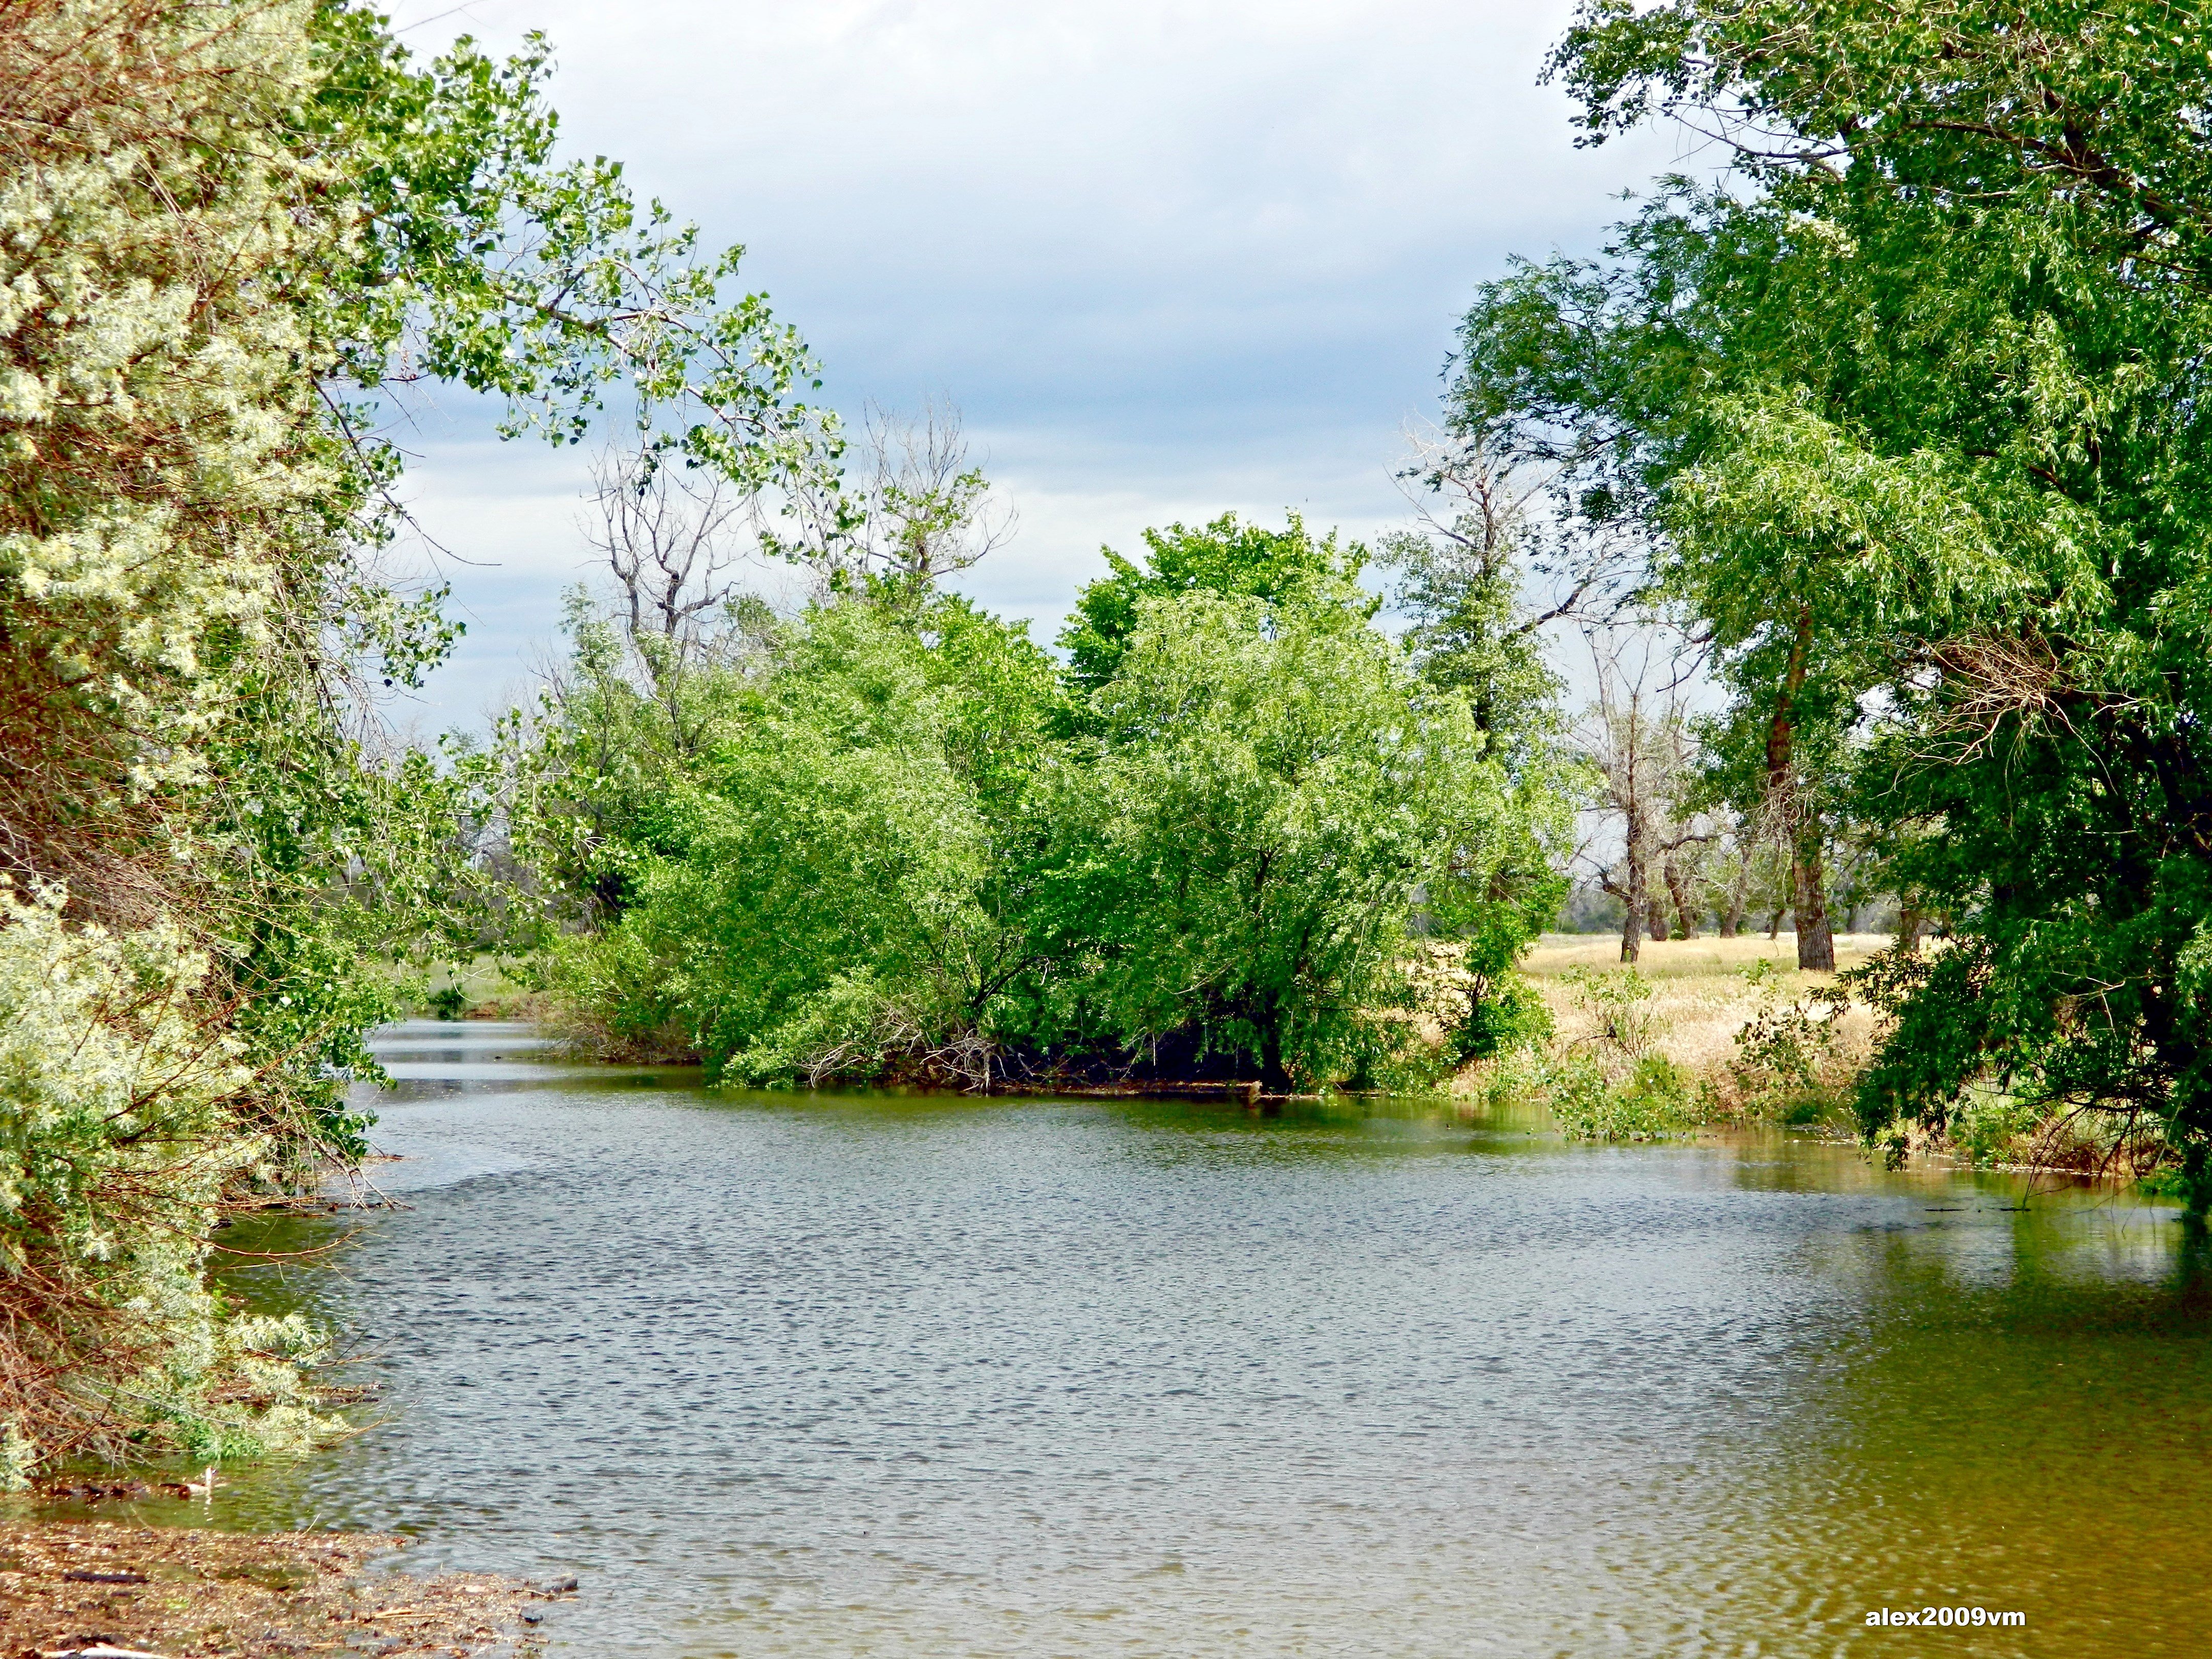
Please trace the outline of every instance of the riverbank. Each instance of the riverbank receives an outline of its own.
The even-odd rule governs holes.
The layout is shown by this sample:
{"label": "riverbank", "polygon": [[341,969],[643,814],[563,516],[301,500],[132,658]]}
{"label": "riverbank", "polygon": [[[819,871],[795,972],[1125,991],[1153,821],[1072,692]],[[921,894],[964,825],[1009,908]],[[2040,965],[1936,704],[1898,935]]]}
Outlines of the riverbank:
{"label": "riverbank", "polygon": [[[1644,942],[1637,969],[1651,988],[1638,1012],[1649,1033],[1649,1050],[1684,1068],[1693,1079],[1725,1085],[1729,1066],[1739,1055],[1738,1036],[1764,1008],[1795,1001],[1834,982],[1834,974],[1797,969],[1795,938],[1753,934],[1726,940],[1714,937]],[[1569,975],[1576,969],[1607,974],[1620,968],[1617,935],[1545,934],[1529,950],[1520,964],[1552,1013],[1557,1044],[1564,1050],[1590,1043],[1603,1018]],[[1872,1014],[1863,1004],[1854,1004],[1835,1029],[1839,1051],[1855,1060],[1872,1037]],[[1856,968],[1893,943],[1890,934],[1839,934],[1835,942],[1838,969]]]}
{"label": "riverbank", "polygon": [[[1794,939],[1757,937],[1646,941],[1632,971],[1620,964],[1618,939],[1608,936],[1546,934],[1539,939],[1517,964],[1548,1016],[1548,1035],[1534,1054],[1515,1050],[1469,1062],[1454,1079],[1451,1092],[1474,1103],[1537,1100],[1550,1106],[1571,1139],[1644,1139],[1709,1125],[1767,1121],[1843,1123],[1843,1103],[1872,1045],[1872,1011],[1855,1000],[1837,1009],[1824,1000],[1837,975],[1796,969]],[[1887,935],[1850,935],[1836,939],[1838,969],[1856,967],[1892,942]]]}
{"label": "riverbank", "polygon": [[[1632,982],[1620,983],[1618,939],[1611,936],[1545,934],[1520,963],[1552,1018],[1552,1036],[1540,1057],[1554,1078],[1581,1058],[1607,1068],[1613,1098],[1596,1104],[1575,1099],[1516,1060],[1474,1062],[1455,1079],[1455,1091],[1474,1103],[1504,1095],[1544,1097],[1571,1136],[1625,1140],[1776,1121],[1856,1137],[1850,1099],[1875,1043],[1875,1012],[1856,999],[1838,1008],[1815,999],[1835,985],[1837,974],[1797,970],[1791,937],[1645,940]],[[1903,1124],[1883,1138],[1892,1157],[1921,1154],[1980,1169],[2133,1182],[2167,1165],[2171,1154],[2154,1127],[2114,1131],[2097,1115],[2045,1108],[1988,1085],[1968,1091],[1940,1135]],[[1835,938],[1838,969],[1857,968],[1893,942],[1888,934],[1846,934]]]}
{"label": "riverbank", "polygon": [[15,1659],[135,1654],[172,1659],[289,1659],[290,1656],[500,1655],[523,1659],[543,1648],[536,1632],[544,1603],[573,1593],[574,1578],[542,1586],[481,1573],[452,1573],[423,1579],[368,1570],[371,1563],[410,1544],[403,1535],[362,1532],[298,1532],[253,1534],[180,1526],[151,1527],[95,1522],[27,1522],[0,1526],[0,1654]]}

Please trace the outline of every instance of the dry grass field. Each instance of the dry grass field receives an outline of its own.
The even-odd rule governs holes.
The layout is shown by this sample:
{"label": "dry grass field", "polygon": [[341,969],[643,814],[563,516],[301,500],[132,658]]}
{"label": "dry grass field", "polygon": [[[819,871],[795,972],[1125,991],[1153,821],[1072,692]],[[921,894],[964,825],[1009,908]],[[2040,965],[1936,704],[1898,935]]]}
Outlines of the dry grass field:
{"label": "dry grass field", "polygon": [[[1771,940],[1759,933],[1727,939],[1708,935],[1688,940],[1644,941],[1638,969],[1648,978],[1711,977],[1741,971],[1759,959],[1771,960],[1796,976],[1796,941],[1788,933]],[[1522,964],[1527,972],[1538,976],[1553,976],[1571,966],[1618,967],[1620,944],[1618,934],[1545,933],[1532,946]],[[1887,933],[1839,934],[1835,941],[1839,968],[1855,967],[1893,942]],[[1807,984],[1826,980],[1826,975],[1803,975]]]}
{"label": "dry grass field", "polygon": [[[1794,938],[1786,934],[1770,941],[1762,933],[1725,940],[1714,936],[1643,944],[1637,971],[1652,985],[1652,995],[1639,1006],[1656,1027],[1651,1051],[1673,1060],[1698,1079],[1721,1081],[1737,1051],[1735,1036],[1766,1003],[1789,1003],[1832,981],[1832,975],[1797,970]],[[1607,972],[1620,967],[1618,935],[1546,934],[1531,949],[1521,964],[1550,1007],[1555,1025],[1554,1050],[1565,1051],[1592,1038],[1595,1026],[1567,973],[1576,968]],[[1869,933],[1837,937],[1838,967],[1848,969],[1893,943],[1890,935]],[[1844,1053],[1863,1048],[1871,1033],[1871,1015],[1856,1006],[1845,1017],[1839,1033]],[[1773,970],[1755,979],[1755,963],[1774,963]]]}

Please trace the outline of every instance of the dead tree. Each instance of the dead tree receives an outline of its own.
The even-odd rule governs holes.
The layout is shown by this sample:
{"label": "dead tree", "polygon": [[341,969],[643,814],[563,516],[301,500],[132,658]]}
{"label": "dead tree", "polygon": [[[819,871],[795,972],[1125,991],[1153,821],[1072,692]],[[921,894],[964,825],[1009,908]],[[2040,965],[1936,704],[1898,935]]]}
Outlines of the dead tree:
{"label": "dead tree", "polygon": [[913,598],[945,576],[969,568],[1010,539],[1018,524],[1013,510],[994,494],[982,468],[971,456],[957,409],[930,404],[916,416],[900,416],[871,405],[856,462],[836,489],[802,489],[784,500],[778,522],[762,521],[759,532],[768,550],[812,571],[818,601],[872,590],[879,598]]}
{"label": "dead tree", "polygon": [[678,752],[691,752],[703,736],[703,723],[690,696],[690,683],[720,651],[729,614],[744,589],[733,574],[742,564],[757,560],[756,499],[737,494],[714,471],[696,470],[650,456],[610,452],[595,466],[592,497],[599,520],[589,534],[615,580],[618,611],[647,692],[667,720],[671,741]]}
{"label": "dead tree", "polygon": [[1603,815],[1618,822],[1620,849],[1618,860],[1594,860],[1599,886],[1626,906],[1620,960],[1636,963],[1645,931],[1662,941],[1671,931],[1665,907],[1671,896],[1686,935],[1695,928],[1682,853],[1711,839],[1710,833],[1685,805],[1693,760],[1682,694],[1686,678],[1672,661],[1657,687],[1646,683],[1657,676],[1648,635],[1638,643],[1632,666],[1615,647],[1608,630],[1590,629],[1588,635],[1596,671],[1598,698],[1580,736],[1579,748],[1597,777]]}

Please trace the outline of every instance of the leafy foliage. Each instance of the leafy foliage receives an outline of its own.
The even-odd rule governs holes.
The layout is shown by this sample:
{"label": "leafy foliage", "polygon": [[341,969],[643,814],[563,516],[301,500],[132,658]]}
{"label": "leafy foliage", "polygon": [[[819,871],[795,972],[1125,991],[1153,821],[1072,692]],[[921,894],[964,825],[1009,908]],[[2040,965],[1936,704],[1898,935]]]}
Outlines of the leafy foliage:
{"label": "leafy foliage", "polygon": [[1241,522],[1232,512],[1194,530],[1179,524],[1144,532],[1147,552],[1141,568],[1109,549],[1101,549],[1112,573],[1085,586],[1057,643],[1066,653],[1072,684],[1095,692],[1112,677],[1138,625],[1142,600],[1200,592],[1272,602],[1286,599],[1312,585],[1340,596],[1366,563],[1366,550],[1357,545],[1340,549],[1334,532],[1317,543],[1294,514],[1282,532]]}
{"label": "leafy foliage", "polygon": [[1665,1029],[1661,1018],[1644,1007],[1655,992],[1651,981],[1632,965],[1615,969],[1570,969],[1561,979],[1573,989],[1577,1006],[1594,1027],[1587,1044],[1613,1065],[1633,1064],[1648,1056],[1654,1043]]}
{"label": "leafy foliage", "polygon": [[49,886],[27,898],[0,886],[0,1313],[9,1335],[0,1349],[0,1414],[8,1452],[0,1485],[17,1485],[57,1442],[119,1455],[137,1445],[181,1449],[210,1461],[270,1449],[303,1449],[331,1426],[317,1417],[293,1363],[319,1358],[324,1340],[299,1319],[228,1319],[200,1275],[207,1232],[227,1189],[240,1180],[273,1176],[271,1143],[237,1108],[251,1077],[242,1044],[211,1027],[199,1004],[211,964],[172,923],[122,934],[64,924],[65,894]]}
{"label": "leafy foliage", "polygon": [[[1477,555],[1456,540],[1407,533],[1388,538],[1381,556],[1401,576],[1393,596],[1396,607],[1411,620],[1404,640],[1425,679],[1465,692],[1480,727],[1519,751],[1537,747],[1557,735],[1561,679],[1544,659],[1541,643],[1523,605],[1519,571],[1510,548]],[[1533,757],[1516,751],[1514,762],[1525,765]]]}
{"label": "leafy foliage", "polygon": [[[1514,969],[1516,962],[1529,939],[1540,929],[1540,920],[1516,917],[1509,908],[1488,920],[1461,957],[1465,988],[1465,1007],[1450,1034],[1452,1053],[1458,1060],[1491,1060],[1540,1049],[1553,1035],[1554,1024],[1549,1009],[1534,987]],[[1534,899],[1539,884],[1530,884],[1529,896]],[[1480,965],[1474,971],[1463,965],[1469,963]]]}
{"label": "leafy foliage", "polygon": [[1736,1054],[1727,1067],[1737,1107],[1749,1118],[1788,1123],[1806,1123],[1840,1112],[1850,1103],[1845,1065],[1840,1052],[1840,1021],[1849,1006],[1849,994],[1830,991],[1787,1003],[1769,997],[1735,1036]]}
{"label": "leafy foliage", "polygon": [[1929,961],[1883,963],[1862,981],[1891,1024],[1858,1100],[1870,1136],[1898,1119],[1934,1131],[1969,1091],[1988,1085],[2054,1113],[2089,1109],[2165,1136],[2196,1183],[2212,1142],[2211,1011],[2198,969],[2212,884],[2201,747],[2211,611],[2204,599],[2208,178],[2200,143],[2211,70],[2193,12],[2167,3],[1885,6],[1869,0],[1680,0],[1649,9],[1595,0],[1556,56],[1594,141],[1664,110],[1728,143],[1749,187],[1735,194],[1671,182],[1598,260],[1523,266],[1486,290],[1466,324],[1459,420],[1567,471],[1587,527],[1633,524],[1652,545],[1651,589],[1707,629],[1777,783],[1820,775],[1881,838],[1893,883],[1948,917],[1956,945]]}
{"label": "leafy foliage", "polygon": [[605,629],[579,622],[578,681],[521,761],[531,771],[523,846],[581,848],[568,867],[590,884],[609,926],[556,941],[551,982],[623,1042],[701,1052],[713,1069],[764,1080],[818,1073],[822,1056],[836,1050],[836,1073],[866,1075],[902,1060],[921,1062],[982,1024],[1026,955],[1018,927],[1008,921],[998,860],[1054,687],[1049,664],[1024,635],[951,597],[935,597],[915,614],[902,597],[892,611],[862,602],[825,605],[772,635],[756,659],[695,675],[712,714],[695,757],[678,757],[632,740],[654,724],[648,698],[614,672]]}
{"label": "leafy foliage", "polygon": [[[580,1021],[613,1043],[697,1051],[717,1073],[759,1081],[901,1076],[981,1087],[1006,1073],[1256,1076],[1273,1088],[1417,1082],[1452,1063],[1443,1026],[1495,1042],[1529,1020],[1510,963],[1558,901],[1544,838],[1562,830],[1559,802],[1534,779],[1509,779],[1460,693],[1427,686],[1378,629],[1347,560],[1294,525],[1289,534],[1199,548],[1158,537],[1168,591],[1111,599],[1091,590],[1094,642],[1113,665],[1094,686],[1073,663],[1063,679],[1020,630],[905,580],[878,579],[768,629],[753,653],[704,651],[692,675],[706,736],[686,755],[659,739],[651,662],[623,655],[619,629],[578,612],[574,661],[534,727],[514,727],[519,842],[538,868],[558,874],[584,927],[552,942],[550,981]],[[1420,968],[1433,934],[1457,940],[1450,984]],[[1238,548],[1297,566],[1296,580],[1254,578]]]}
{"label": "leafy foliage", "polygon": [[[69,898],[59,927],[94,939],[170,937],[204,962],[205,1038],[238,1058],[230,1097],[193,1119],[194,1158],[53,1193],[52,1240],[111,1239],[119,1261],[176,1233],[154,1316],[117,1344],[82,1344],[35,1315],[0,1338],[0,1370],[38,1370],[40,1344],[73,1370],[9,1428],[18,1465],[78,1443],[120,1449],[118,1410],[194,1421],[234,1328],[213,1300],[180,1292],[223,1185],[250,1178],[297,1182],[318,1154],[357,1152],[362,1125],[343,1104],[348,1075],[374,1073],[361,1033],[406,1006],[406,975],[429,957],[470,953],[486,924],[478,842],[489,809],[482,762],[403,750],[377,713],[386,689],[416,686],[458,637],[435,590],[396,578],[385,565],[399,453],[374,434],[385,399],[427,376],[505,398],[509,427],[573,441],[605,404],[636,419],[648,457],[718,469],[747,489],[804,496],[836,463],[836,424],[805,404],[811,359],[757,295],[728,296],[736,254],[709,260],[658,205],[639,206],[611,163],[556,164],[542,41],[498,64],[468,42],[418,67],[376,14],[337,0],[58,0],[9,9],[0,30],[0,874]],[[69,1124],[9,1094],[27,1158],[46,1157]],[[70,1278],[82,1307],[142,1294],[127,1274]],[[38,916],[13,910],[0,923],[8,949],[32,950]],[[169,1393],[122,1381],[171,1364]]]}
{"label": "leafy foliage", "polygon": [[1562,1131],[1568,1139],[1637,1142],[1668,1139],[1692,1132],[1710,1116],[1707,1103],[1685,1069],[1662,1055],[1648,1055],[1638,1060],[1626,1079],[1613,1081],[1590,1055],[1577,1054],[1547,1067],[1541,1078],[1542,1096]]}
{"label": "leafy foliage", "polygon": [[534,32],[516,56],[496,62],[466,36],[428,65],[417,68],[377,14],[337,0],[319,0],[313,34],[316,71],[300,136],[309,153],[327,156],[343,180],[351,234],[324,268],[318,331],[333,345],[335,374],[366,389],[427,378],[457,383],[507,401],[507,434],[540,430],[556,442],[582,442],[612,391],[657,455],[712,469],[745,489],[810,486],[838,448],[835,418],[791,395],[819,386],[815,362],[793,329],[775,321],[764,295],[725,295],[744,249],[705,255],[696,227],[678,223],[659,202],[637,203],[617,162],[601,157],[556,165],[558,119],[544,97],[551,48]]}
{"label": "leafy foliage", "polygon": [[1491,902],[1530,830],[1461,696],[1425,688],[1365,619],[1364,599],[1343,580],[1334,590],[1311,580],[1279,603],[1208,592],[1141,600],[1117,671],[1091,700],[1100,737],[1079,745],[1048,777],[1054,854],[1041,883],[1048,936],[1085,960],[1074,1013],[1124,1047],[1182,1044],[1184,1064],[1252,1065],[1272,1087],[1392,1074],[1412,1054],[1413,982],[1406,971],[1419,901],[1466,915]]}

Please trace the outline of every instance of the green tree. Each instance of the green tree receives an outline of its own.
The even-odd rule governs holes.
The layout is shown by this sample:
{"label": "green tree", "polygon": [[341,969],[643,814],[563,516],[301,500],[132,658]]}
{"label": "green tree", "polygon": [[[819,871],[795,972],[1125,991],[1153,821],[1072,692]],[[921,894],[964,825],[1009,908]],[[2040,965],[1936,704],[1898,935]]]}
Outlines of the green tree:
{"label": "green tree", "polygon": [[1109,549],[1101,549],[1112,573],[1085,586],[1057,642],[1066,654],[1069,684],[1082,691],[1094,691],[1112,678],[1139,621],[1143,599],[1197,592],[1278,601],[1311,584],[1327,586],[1355,580],[1367,561],[1367,550],[1357,544],[1340,547],[1335,532],[1317,542],[1294,513],[1282,531],[1243,523],[1231,512],[1197,529],[1178,524],[1143,532],[1147,551],[1141,568]]}
{"label": "green tree", "polygon": [[1896,883],[1951,917],[1954,946],[1930,959],[1899,956],[1867,980],[1895,1022],[1860,1096],[1869,1132],[1903,1115],[1940,1128],[1970,1085],[1987,1079],[2050,1109],[2103,1115],[2116,1150],[2163,1138],[2203,1202],[2212,1115],[2208,922],[2212,909],[2212,798],[2203,790],[2209,611],[2198,573],[2207,532],[2207,246],[2212,178],[2198,135],[2212,81],[2194,10],[2165,3],[1879,6],[1868,0],[1684,0],[1644,12],[1610,0],[1586,8],[1556,57],[1595,139],[1665,110],[1725,136],[1748,187],[1737,198],[1674,187],[1595,265],[1524,268],[1486,298],[1470,341],[1492,355],[1469,383],[1466,418],[1504,422],[1584,467],[1593,511],[1633,516],[1661,546],[1662,578],[1771,685],[1865,730],[1859,810],[1887,824]]}
{"label": "green tree", "polygon": [[1394,646],[1367,623],[1365,599],[1342,572],[1305,579],[1277,600],[1204,591],[1138,598],[1115,674],[1091,695],[1098,735],[1059,764],[1044,787],[1054,852],[1039,878],[1039,911],[1078,1042],[1106,1042],[1152,1065],[1236,1073],[1250,1066],[1271,1089],[1405,1077],[1425,1063],[1423,978],[1413,970],[1425,915],[1446,917],[1452,933],[1478,934],[1492,923],[1507,963],[1558,902],[1558,889],[1532,845],[1538,828],[1460,692],[1424,686]]}
{"label": "green tree", "polygon": [[1504,745],[1516,767],[1546,762],[1560,735],[1562,679],[1544,657],[1544,630],[1558,623],[1601,627],[1618,616],[1641,574],[1631,548],[1616,536],[1557,534],[1531,504],[1556,492],[1563,474],[1555,465],[1540,465],[1529,477],[1515,472],[1513,454],[1495,449],[1492,423],[1462,420],[1455,407],[1452,431],[1415,437],[1413,459],[1398,475],[1417,509],[1417,526],[1385,538],[1380,563],[1401,574],[1391,601],[1410,623],[1404,641],[1431,682],[1466,690],[1479,725]]}
{"label": "green tree", "polygon": [[915,597],[897,583],[875,601],[861,597],[819,606],[772,634],[750,663],[727,662],[703,672],[720,711],[696,752],[653,763],[633,715],[647,700],[605,665],[611,643],[605,623],[578,628],[579,693],[559,706],[562,726],[538,758],[554,823],[591,825],[586,879],[620,894],[595,909],[599,927],[556,940],[552,984],[617,1042],[702,1054],[712,1073],[766,1081],[885,1075],[987,1085],[1010,988],[1030,966],[1025,930],[1008,885],[1007,854],[1057,682],[1051,663],[1018,627],[999,623],[955,596]]}
{"label": "green tree", "polygon": [[[1844,752],[1859,695],[1881,681],[1884,666],[1867,652],[1864,617],[1955,599],[1955,591],[1912,584],[1894,562],[1868,556],[1869,544],[1917,510],[1862,471],[1856,478],[1801,422],[1810,402],[1854,407],[1875,368],[1866,337],[1875,320],[1847,303],[1856,297],[1880,316],[1879,268],[1854,261],[1833,273],[1834,249],[1819,228],[1775,200],[1743,204],[1674,180],[1598,260],[1525,264],[1485,289],[1462,325],[1462,367],[1453,386],[1455,422],[1561,477],[1568,536],[1603,548],[1629,536],[1644,547],[1646,600],[1674,610],[1711,647],[1716,678],[1735,705],[1717,730],[1737,744],[1727,767],[1758,779],[1755,815],[1789,848],[1801,968],[1832,968],[1825,879],[1835,793],[1816,763]],[[1811,447],[1787,458],[1778,445],[1801,438]]]}
{"label": "green tree", "polygon": [[574,661],[524,748],[517,844],[575,897],[583,927],[551,939],[550,983],[611,1045],[701,1054],[715,1075],[764,1083],[896,1077],[976,1088],[1039,1072],[1260,1076],[1275,1088],[1415,1078],[1514,1035],[1530,1015],[1512,963],[1559,901],[1546,840],[1563,828],[1558,796],[1538,770],[1511,776],[1458,691],[1427,686],[1369,618],[1375,604],[1342,567],[1320,567],[1275,600],[1201,590],[1140,597],[1115,672],[1070,715],[1060,673],[1024,633],[896,570],[834,585],[820,602],[740,653],[705,648],[690,679],[698,743],[672,746],[648,655],[626,649],[623,622],[579,608]]}
{"label": "green tree", "polygon": [[283,295],[343,242],[346,220],[327,203],[327,169],[295,149],[292,118],[316,79],[304,9],[190,8],[84,1],[19,9],[0,26],[0,225],[10,368],[0,423],[0,966],[10,1053],[0,1085],[0,1214],[7,1256],[0,1347],[0,1419],[10,1482],[63,1445],[119,1452],[137,1436],[205,1449],[299,1442],[298,1382],[247,1356],[198,1273],[216,1205],[235,1182],[281,1178],[304,1144],[335,1128],[336,1090],[317,1073],[386,1003],[350,975],[378,906],[325,903],[349,872],[371,897],[416,882],[441,838],[395,807],[404,770],[368,765],[344,714],[364,673],[403,675],[440,644],[437,624],[354,562],[347,532],[360,498],[304,364],[321,344]]}
{"label": "green tree", "polygon": [[[479,929],[477,766],[447,767],[392,740],[379,710],[387,691],[416,685],[457,636],[430,589],[386,572],[399,451],[377,435],[379,414],[410,380],[443,378],[507,399],[509,428],[572,441],[611,404],[637,422],[647,454],[713,469],[763,497],[794,495],[836,462],[836,425],[805,403],[811,360],[759,296],[728,295],[735,254],[710,261],[657,204],[641,208],[611,163],[556,164],[542,41],[501,64],[465,41],[427,67],[414,63],[376,14],[334,0],[52,0],[0,19],[0,319],[9,346],[0,431],[0,870],[16,893],[0,921],[0,958],[40,964],[134,940],[150,978],[195,1007],[204,1052],[227,1059],[177,1084],[176,1110],[149,1128],[161,1091],[126,1097],[89,1079],[56,1112],[51,1078],[20,1066],[0,1083],[0,1179],[11,1249],[0,1378],[12,1476],[65,1444],[210,1447],[191,1423],[225,1419],[224,1445],[243,1448],[257,1409],[276,1442],[304,1422],[197,1279],[210,1225],[239,1183],[296,1183],[317,1150],[357,1151],[343,1075],[373,1068],[360,1035],[401,1006],[393,966],[471,949]],[[77,1010],[118,1041],[172,1053],[176,1034],[126,997],[100,993]],[[145,1166],[100,1135],[136,1137],[169,1161]],[[109,1176],[59,1181],[61,1164]]]}

